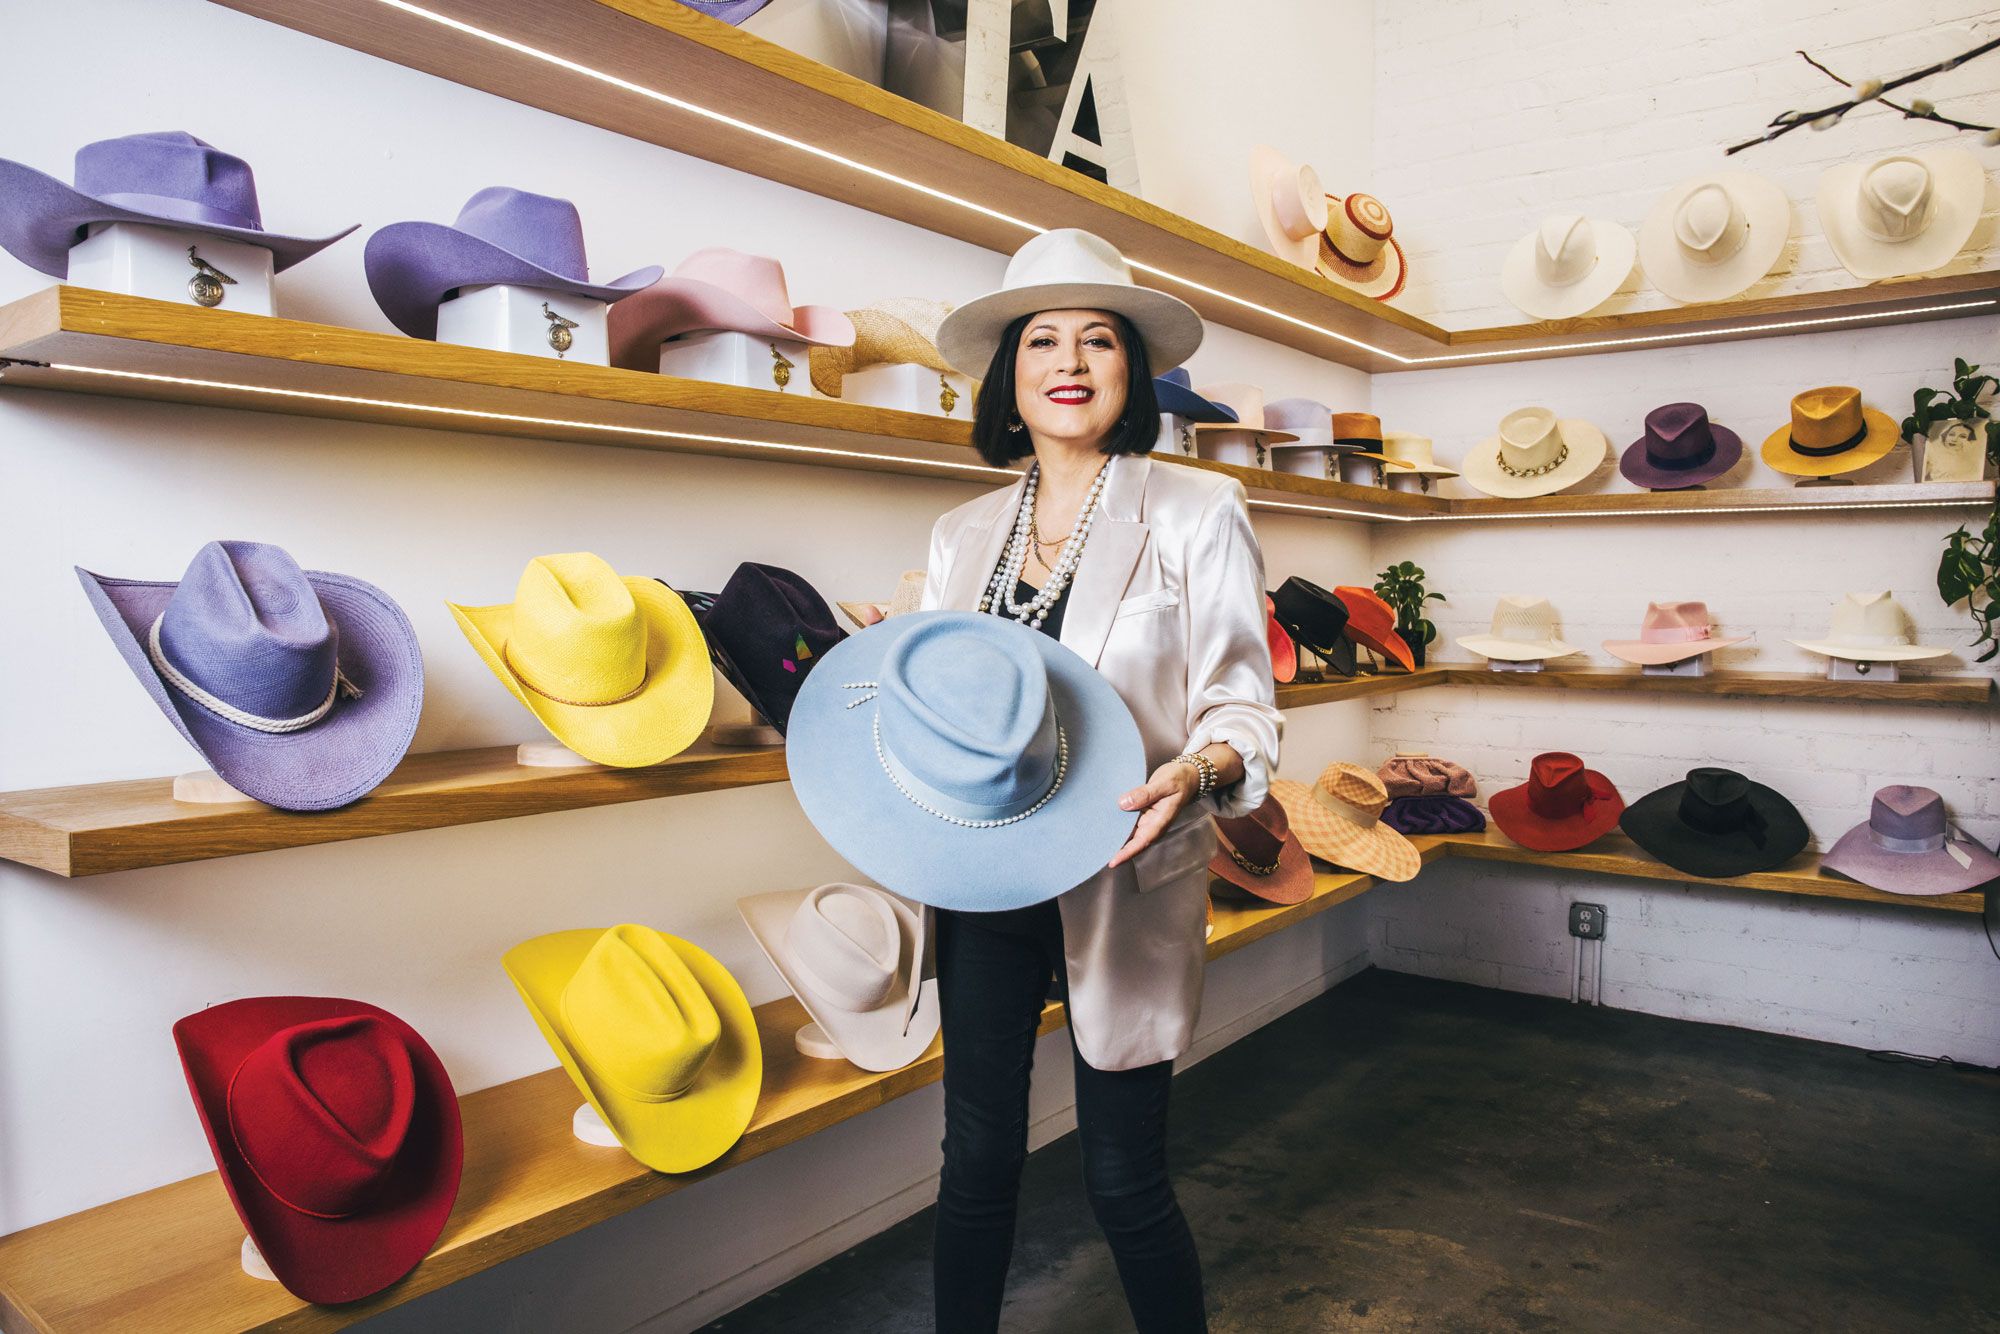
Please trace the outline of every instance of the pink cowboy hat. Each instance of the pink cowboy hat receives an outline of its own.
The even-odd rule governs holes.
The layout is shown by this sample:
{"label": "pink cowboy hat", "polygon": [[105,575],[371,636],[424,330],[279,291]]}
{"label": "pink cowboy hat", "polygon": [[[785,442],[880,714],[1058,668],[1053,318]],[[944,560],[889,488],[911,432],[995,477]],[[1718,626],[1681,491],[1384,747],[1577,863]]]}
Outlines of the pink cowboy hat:
{"label": "pink cowboy hat", "polygon": [[660,343],[681,334],[717,330],[826,346],[852,346],[856,330],[846,314],[830,306],[792,306],[781,265],[777,259],[745,253],[725,247],[710,247],[688,256],[672,273],[613,307],[608,327],[613,365],[629,369],[656,370]]}

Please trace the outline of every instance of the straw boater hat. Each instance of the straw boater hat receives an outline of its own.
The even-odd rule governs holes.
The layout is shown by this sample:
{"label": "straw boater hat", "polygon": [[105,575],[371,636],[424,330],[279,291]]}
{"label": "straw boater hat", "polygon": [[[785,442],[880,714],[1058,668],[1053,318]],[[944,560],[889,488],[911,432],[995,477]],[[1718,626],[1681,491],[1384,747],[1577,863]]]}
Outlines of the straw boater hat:
{"label": "straw boater hat", "polygon": [[1858,278],[1869,281],[1923,274],[1944,266],[1963,249],[1982,213],[1987,173],[1975,155],[1961,148],[1943,147],[1918,153],[1836,165],[1821,175],[1817,196],[1818,213],[1829,243],[1844,266]]}
{"label": "straw boater hat", "polygon": [[460,1187],[463,1147],[459,1105],[445,1067],[425,1040],[397,1016],[365,1002],[325,997],[275,996],[238,999],[209,1007],[175,1022],[173,1036],[196,1109],[230,1201],[273,1276],[302,1301],[328,1305],[357,1301],[397,1282],[424,1258],[443,1230]]}
{"label": "straw boater hat", "polygon": [[1548,408],[1531,407],[1514,410],[1501,419],[1497,433],[1472,448],[1461,462],[1464,480],[1488,495],[1505,498],[1527,498],[1557,493],[1590,477],[1605,460],[1609,447],[1603,431],[1581,419],[1560,419]]}
{"label": "straw boater hat", "polygon": [[1684,303],[1715,302],[1737,295],[1768,274],[1782,255],[1791,227],[1790,203],[1779,186],[1755,174],[1731,171],[1679,182],[1659,198],[1640,229],[1638,244],[1640,261],[1649,280],[1665,294]]}
{"label": "straw boater hat", "polygon": [[903,1068],[923,1054],[939,1031],[937,981],[924,979],[928,951],[926,912],[874,886],[836,883],[809,889],[768,893],[739,899],[738,908],[754,939],[824,1034],[848,1061],[865,1070],[889,1071]]}
{"label": "straw boater hat", "polygon": [[837,605],[857,627],[864,629],[889,618],[921,610],[922,595],[927,579],[927,570],[910,570],[904,572],[888,601],[839,601]]}
{"label": "straw boater hat", "polygon": [[850,372],[880,365],[915,364],[940,373],[955,373],[936,348],[937,331],[952,307],[946,302],[910,297],[882,299],[860,309],[846,312],[856,333],[852,345],[818,345],[810,353],[810,377],[813,387],[827,397],[840,398],[843,377]]}
{"label": "straw boater hat", "polygon": [[1386,301],[1402,291],[1408,276],[1407,258],[1393,235],[1394,223],[1388,209],[1374,196],[1357,192],[1342,196],[1328,195],[1327,222],[1318,239],[1315,267],[1319,275],[1379,301]]}
{"label": "straw boater hat", "polygon": [[937,334],[938,349],[953,368],[977,380],[985,375],[1004,331],[1016,318],[1052,310],[1109,310],[1126,318],[1144,342],[1153,373],[1160,374],[1185,362],[1200,345],[1204,329],[1199,315],[1186,302],[1167,293],[1137,286],[1122,255],[1108,242],[1085,230],[1061,227],[1030,238],[1010,259],[1000,288],[963,303],[945,319]]}
{"label": "straw boater hat", "polygon": [[1414,878],[1423,865],[1421,855],[1405,836],[1381,822],[1380,817],[1390,798],[1377,774],[1357,764],[1337,762],[1328,766],[1310,787],[1291,780],[1273,780],[1270,793],[1283,807],[1292,829],[1310,854],[1327,862],[1388,881],[1403,882]]}
{"label": "straw boater hat", "polygon": [[1900,426],[1886,414],[1863,403],[1860,390],[1849,386],[1828,386],[1801,392],[1791,400],[1791,422],[1768,435],[1761,449],[1763,461],[1774,470],[1794,476],[1827,477],[1858,471],[1885,457],[1900,442]]}
{"label": "straw boater hat", "polygon": [[604,560],[587,552],[537,557],[523,570],[513,603],[484,606],[448,604],[468,641],[503,684],[563,745],[594,762],[619,768],[657,764],[686,748],[708,724],[713,702],[713,676],[706,644],[695,617],[681,597],[656,579],[619,576]]}
{"label": "straw boater hat", "polygon": [[1640,665],[1666,665],[1683,661],[1748,641],[1751,636],[1718,637],[1714,635],[1712,619],[1705,603],[1700,601],[1649,602],[1637,640],[1605,640],[1603,648],[1615,657]]}
{"label": "straw boater hat", "polygon": [[1777,869],[1805,849],[1810,832],[1796,807],[1780,793],[1737,772],[1721,768],[1703,767],[1690,770],[1684,780],[1664,787],[1634,801],[1620,817],[1620,828],[1645,851],[1675,869],[1704,878],[1725,878]]}
{"label": "straw boater hat", "polygon": [[896,617],[840,643],[808,678],[793,707],[786,751],[795,794],[807,816],[834,849],[871,879],[898,894],[935,906],[984,911],[1028,906],[1054,897],[1096,874],[1130,835],[1136,816],[1119,808],[1118,797],[1143,781],[1148,767],[1138,728],[1123,700],[1102,674],[1049,636],[996,616],[932,610]]}
{"label": "straw boater hat", "polygon": [[607,324],[612,365],[647,372],[658,369],[661,343],[674,337],[712,331],[738,332],[762,338],[820,345],[851,345],[856,329],[847,315],[828,305],[792,305],[781,262],[773,258],[749,254],[726,247],[709,247],[687,257],[673,271],[612,308]]}
{"label": "straw boater hat", "polygon": [[506,952],[502,964],[565,1071],[622,1146],[641,1163],[660,1172],[688,1172],[709,1164],[737,1142],[752,1117],[761,1087],[763,1060],[754,1014],[740,987],[720,962],[690,942],[641,925],[626,924],[608,928],[564,930],[529,939]]}
{"label": "straw boater hat", "polygon": [[1950,824],[1940,794],[1923,786],[1893,785],[1874,793],[1869,820],[1847,831],[1821,859],[1821,869],[1891,893],[1914,895],[1936,895],[1968,890],[2000,877],[2000,859]]}
{"label": "straw boater hat", "polygon": [[1625,479],[1648,490],[1677,490],[1707,483],[1730,471],[1742,458],[1742,440],[1735,431],[1711,422],[1701,404],[1683,402],[1658,406],[1646,415],[1643,437],[1626,448],[1619,460],[1619,471]]}
{"label": "straw boater hat", "polygon": [[1210,863],[1211,873],[1229,885],[1266,902],[1292,905],[1311,897],[1315,882],[1307,850],[1291,827],[1284,805],[1274,796],[1268,796],[1258,808],[1240,818],[1217,817],[1218,849]]}
{"label": "straw boater hat", "polygon": [[1497,601],[1489,634],[1466,636],[1457,640],[1459,646],[1483,657],[1505,661],[1530,661],[1558,658],[1582,652],[1557,636],[1558,618],[1555,609],[1545,597],[1507,594]]}
{"label": "straw boater hat", "polygon": [[1622,798],[1607,776],[1585,767],[1579,756],[1563,752],[1548,752],[1533,758],[1527,783],[1492,794],[1487,807],[1494,824],[1511,840],[1533,850],[1551,852],[1573,851],[1594,841],[1615,827],[1625,806]]}
{"label": "straw boater hat", "polygon": [[1251,151],[1250,182],[1253,202],[1274,255],[1308,271],[1316,268],[1322,235],[1329,222],[1329,199],[1312,167],[1292,163],[1275,149],[1261,144]]}
{"label": "straw boater hat", "polygon": [[178,581],[142,581],[108,577],[77,569],[84,591],[121,656],[167,718],[226,784],[281,810],[322,810],[349,804],[375,788],[403,758],[415,733],[423,701],[423,665],[415,632],[402,610],[379,588],[347,575],[302,570],[284,549],[263,543],[224,541],[205,544]]}
{"label": "straw boater hat", "polygon": [[1638,245],[1629,229],[1609,220],[1567,213],[1548,216],[1514,244],[1502,266],[1501,284],[1507,299],[1524,313],[1536,319],[1564,319],[1583,315],[1604,302],[1622,285],[1631,272]]}
{"label": "straw boater hat", "polygon": [[1860,662],[1893,662],[1912,661],[1948,656],[1952,651],[1949,647],[1919,645],[1911,642],[1907,616],[1889,592],[1847,593],[1833,609],[1829,636],[1815,641],[1790,640],[1794,645],[1820,655]]}

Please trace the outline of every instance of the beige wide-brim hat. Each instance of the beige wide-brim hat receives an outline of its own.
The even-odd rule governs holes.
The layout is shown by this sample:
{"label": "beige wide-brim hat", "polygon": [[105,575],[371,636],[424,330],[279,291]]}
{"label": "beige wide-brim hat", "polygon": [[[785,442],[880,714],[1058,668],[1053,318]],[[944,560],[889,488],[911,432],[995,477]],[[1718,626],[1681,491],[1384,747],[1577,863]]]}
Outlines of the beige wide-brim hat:
{"label": "beige wide-brim hat", "polygon": [[851,346],[813,346],[810,355],[810,379],[815,390],[828,397],[839,398],[846,373],[875,366],[913,364],[944,373],[951,370],[936,348],[937,331],[952,308],[948,303],[920,298],[904,297],[881,299],[864,308],[847,312],[856,332]]}
{"label": "beige wide-brim hat", "polygon": [[1273,255],[1303,269],[1313,270],[1319,257],[1321,237],[1328,221],[1329,201],[1312,167],[1293,163],[1273,147],[1260,144],[1251,151],[1250,184],[1254,205]]}
{"label": "beige wide-brim hat", "polygon": [[1889,592],[1847,593],[1835,607],[1828,638],[1816,641],[1787,641],[1814,654],[1856,662],[1903,662],[1944,657],[1954,652],[1950,647],[1921,645],[1909,641],[1907,616]]}
{"label": "beige wide-brim hat", "polygon": [[[1817,208],[1827,240],[1843,265],[1858,278],[1869,281],[1923,274],[1944,266],[1963,249],[1981,215],[1986,191],[1986,172],[1977,158],[1965,149],[1945,147],[1912,154],[1837,165],[1822,173],[1817,190]],[[1899,240],[1870,232],[1870,213],[1877,209],[1893,210],[1897,201],[1879,191],[1902,182],[1884,181],[1878,173],[1895,172],[1906,162],[1928,172],[1928,217],[1910,234]],[[1919,174],[1903,167],[1910,177]]]}
{"label": "beige wide-brim hat", "polygon": [[1515,476],[1503,470],[1499,461],[1503,444],[1499,435],[1485,439],[1468,452],[1461,465],[1463,479],[1486,495],[1502,498],[1528,498],[1556,493],[1582,482],[1598,470],[1610,452],[1607,437],[1599,428],[1582,419],[1559,419],[1554,423],[1567,452],[1555,466],[1531,476]]}
{"label": "beige wide-brim hat", "polygon": [[1546,320],[1573,318],[1588,313],[1613,295],[1631,275],[1638,243],[1629,229],[1608,219],[1557,214],[1544,220],[1515,243],[1502,264],[1501,287],[1508,300],[1530,318]]}
{"label": "beige wide-brim hat", "polygon": [[[940,1014],[936,978],[923,979],[928,948],[924,911],[885,890],[865,885],[831,885],[748,896],[738,901],[739,911],[757,944],[828,1039],[848,1061],[861,1069],[882,1072],[901,1069],[921,1057],[940,1030]],[[880,940],[868,938],[856,916],[882,910],[894,923],[896,959],[870,957],[868,945],[889,943],[885,930]],[[864,1004],[834,994],[843,987],[867,988],[879,985],[882,993]],[[820,910],[803,937],[794,927],[803,913]]]}
{"label": "beige wide-brim hat", "polygon": [[952,368],[977,380],[985,376],[1007,326],[1023,316],[1054,310],[1109,310],[1130,322],[1146,346],[1151,372],[1157,376],[1182,364],[1199,348],[1203,335],[1202,319],[1188,303],[1169,294],[1137,285],[1123,256],[1108,241],[1081,229],[1061,228],[1033,237],[1010,258],[1001,287],[964,303],[947,316],[938,331],[937,348]]}
{"label": "beige wide-brim hat", "polygon": [[1570,656],[1582,651],[1554,633],[1558,624],[1557,613],[1545,597],[1526,595],[1505,595],[1497,601],[1490,634],[1464,636],[1456,641],[1459,646],[1482,657],[1504,661],[1536,661]]}
{"label": "beige wide-brim hat", "polygon": [[1441,478],[1459,476],[1459,471],[1436,462],[1432,455],[1433,443],[1430,438],[1413,433],[1391,430],[1384,433],[1383,453],[1390,460],[1401,464],[1412,473]]}
{"label": "beige wide-brim hat", "polygon": [[[1781,188],[1767,179],[1748,172],[1721,172],[1684,181],[1667,190],[1655,203],[1641,227],[1638,239],[1639,259],[1647,278],[1662,292],[1683,304],[1720,301],[1737,295],[1768,274],[1781,257],[1791,229],[1790,203]],[[1713,184],[1733,202],[1743,230],[1739,246],[1720,260],[1705,262],[1701,248],[1684,242],[1676,227],[1684,204],[1696,193]]]}

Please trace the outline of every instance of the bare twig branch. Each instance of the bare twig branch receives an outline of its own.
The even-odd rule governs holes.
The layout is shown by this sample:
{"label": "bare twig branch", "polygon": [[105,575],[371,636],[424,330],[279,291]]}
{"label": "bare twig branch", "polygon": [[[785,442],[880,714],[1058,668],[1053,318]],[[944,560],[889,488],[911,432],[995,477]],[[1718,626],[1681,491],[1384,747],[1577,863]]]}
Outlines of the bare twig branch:
{"label": "bare twig branch", "polygon": [[[1811,111],[1786,111],[1773,118],[1765,134],[1727,148],[1726,155],[1732,155],[1829,117],[1839,118],[1870,100],[1879,100],[1908,119],[1926,120],[1963,131],[1990,132],[1994,127],[1959,120],[1939,114],[1934,108],[1922,109],[1893,101],[1879,95],[1872,99],[1853,99]],[[1880,92],[1887,92],[1956,67],[1965,62],[2000,48],[2000,38],[1994,38],[1962,54],[1884,82]],[[1853,86],[1802,49],[1797,54],[1830,78],[1848,87]]]}

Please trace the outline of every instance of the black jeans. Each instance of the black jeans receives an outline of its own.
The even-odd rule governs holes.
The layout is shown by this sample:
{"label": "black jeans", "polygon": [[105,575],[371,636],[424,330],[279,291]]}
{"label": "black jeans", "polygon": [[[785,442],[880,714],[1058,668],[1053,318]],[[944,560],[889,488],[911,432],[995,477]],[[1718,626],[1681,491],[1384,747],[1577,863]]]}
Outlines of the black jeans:
{"label": "black jeans", "polygon": [[[991,1334],[996,1331],[1014,1238],[1020,1180],[1026,1155],[1030,1073],[1038,1021],[1053,980],[1066,991],[1060,913],[1052,901],[1004,914],[938,911],[937,960],[944,1046],[945,1139],[934,1239],[935,1312],[938,1334]],[[1200,1268],[1193,1238],[1169,1183],[1164,1150],[1172,1062],[1115,1072],[1097,1071],[1076,1054],[1072,1035],[1079,1137],[1087,1195],[1114,1258],[1139,1334],[1179,1334],[1206,1329]]]}

